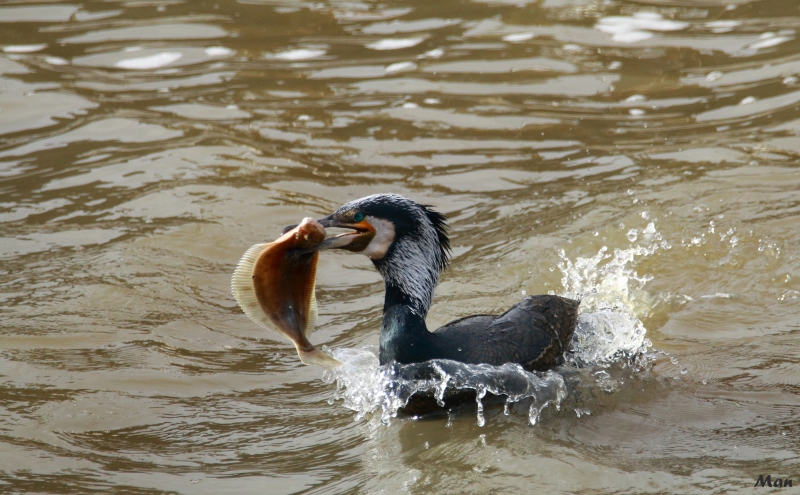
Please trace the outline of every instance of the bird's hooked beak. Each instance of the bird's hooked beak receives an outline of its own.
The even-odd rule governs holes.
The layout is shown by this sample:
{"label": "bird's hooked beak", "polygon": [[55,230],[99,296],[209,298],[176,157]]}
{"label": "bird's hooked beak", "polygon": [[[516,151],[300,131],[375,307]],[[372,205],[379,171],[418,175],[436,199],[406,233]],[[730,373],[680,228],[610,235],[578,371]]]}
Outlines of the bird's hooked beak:
{"label": "bird's hooked beak", "polygon": [[[326,228],[335,228],[348,229],[349,231],[328,237],[319,244],[308,249],[309,252],[331,249],[342,249],[354,252],[360,252],[366,249],[376,234],[376,229],[370,224],[368,217],[356,223],[336,219],[333,214],[318,220],[321,225]],[[281,235],[293,229],[297,225],[291,225],[284,228]]]}

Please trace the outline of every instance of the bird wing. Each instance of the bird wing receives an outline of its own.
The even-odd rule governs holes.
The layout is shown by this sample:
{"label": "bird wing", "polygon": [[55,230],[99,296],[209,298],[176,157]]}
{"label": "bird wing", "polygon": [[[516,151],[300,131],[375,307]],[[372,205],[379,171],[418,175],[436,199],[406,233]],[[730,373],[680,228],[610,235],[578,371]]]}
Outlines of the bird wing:
{"label": "bird wing", "polygon": [[568,347],[575,325],[578,302],[554,296],[529,296],[501,315],[479,315],[463,318],[449,323],[433,332],[440,344],[440,349],[450,359],[471,363],[482,363],[501,365],[507,362],[516,362],[531,370],[547,369],[559,363],[564,350]]}

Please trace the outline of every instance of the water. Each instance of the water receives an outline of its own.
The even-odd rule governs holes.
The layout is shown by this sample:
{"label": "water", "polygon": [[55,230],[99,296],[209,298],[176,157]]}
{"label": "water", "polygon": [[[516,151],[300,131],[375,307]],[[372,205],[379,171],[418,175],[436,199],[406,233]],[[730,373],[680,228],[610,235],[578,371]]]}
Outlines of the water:
{"label": "water", "polygon": [[[760,474],[798,479],[800,261],[800,136],[800,11],[791,0],[617,1],[572,0],[439,2],[222,2],[3,3],[0,11],[0,491],[10,493],[509,493],[749,493]],[[265,334],[239,311],[227,288],[237,259],[250,245],[275,239],[282,227],[309,215],[319,218],[345,202],[375,192],[396,192],[435,206],[450,217],[454,258],[438,289],[428,320],[430,328],[469,314],[500,312],[527,294],[551,293],[583,297],[579,328],[566,364],[547,375],[506,369],[525,389],[509,401],[482,399],[450,414],[424,419],[394,417],[400,395],[385,394],[375,356],[382,305],[382,282],[367,259],[347,253],[325,253],[318,274],[319,327],[311,339],[346,358],[348,368],[336,377],[300,364],[291,345]],[[440,391],[442,382],[490,392],[503,383],[496,370],[458,369],[444,364],[430,388]]]}
{"label": "water", "polygon": [[[529,423],[535,425],[543,408],[553,404],[558,408],[568,393],[562,375],[552,371],[544,373],[527,372],[520,365],[510,363],[500,366],[493,366],[484,364],[470,365],[448,360],[435,360],[420,364],[399,365],[395,363],[379,367],[375,349],[333,351],[332,354],[346,364],[338,369],[324,372],[323,380],[327,383],[336,383],[337,387],[334,398],[343,400],[344,406],[357,412],[355,419],[359,420],[369,413],[380,413],[380,421],[387,425],[391,424],[391,418],[396,417],[401,410],[408,416],[414,414],[413,419],[431,416],[445,412],[451,414],[466,403],[469,398],[456,395],[448,401],[448,395],[466,391],[474,391],[477,413],[477,424],[483,427],[486,423],[483,400],[490,394],[506,401],[504,413],[509,414],[509,406],[522,402],[526,403]],[[437,406],[421,408],[414,407],[411,398],[415,396],[431,395]]]}

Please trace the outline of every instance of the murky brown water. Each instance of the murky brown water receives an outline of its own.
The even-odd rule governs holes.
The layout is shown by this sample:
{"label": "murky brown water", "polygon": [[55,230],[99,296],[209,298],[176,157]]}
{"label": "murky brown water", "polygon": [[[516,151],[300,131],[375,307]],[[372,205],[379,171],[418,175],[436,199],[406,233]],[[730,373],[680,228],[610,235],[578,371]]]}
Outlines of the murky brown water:
{"label": "murky brown water", "polygon": [[[800,298],[800,40],[800,9],[796,0],[647,0],[643,1],[525,0],[359,2],[223,1],[2,3],[0,13],[0,486],[2,493],[272,493],[750,493],[759,474],[800,480]],[[421,421],[395,419],[383,426],[374,412],[356,421],[315,368],[300,365],[292,346],[262,333],[236,306],[229,292],[230,273],[247,246],[275,238],[281,227],[366,194],[392,191],[435,205],[450,216],[455,257],[438,290],[428,323],[431,327],[468,314],[502,310],[526,293],[565,292],[559,263],[593,257],[600,249],[633,251],[652,222],[665,243],[629,262],[631,299],[625,302],[644,324],[654,349],[664,353],[649,371],[629,372],[607,389],[590,387],[590,372],[579,377],[594,394],[572,395],[559,411],[549,408],[534,427],[523,417],[489,408],[484,428],[477,425],[474,412]],[[341,350],[377,344],[383,283],[364,257],[325,252],[319,270],[320,327],[313,340]]]}

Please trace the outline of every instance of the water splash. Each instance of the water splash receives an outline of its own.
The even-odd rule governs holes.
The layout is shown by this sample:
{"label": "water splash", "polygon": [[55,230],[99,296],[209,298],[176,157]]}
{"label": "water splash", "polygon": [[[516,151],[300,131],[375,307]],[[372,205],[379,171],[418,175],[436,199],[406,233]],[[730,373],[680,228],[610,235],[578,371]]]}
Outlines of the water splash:
{"label": "water splash", "polygon": [[623,360],[640,366],[646,364],[647,351],[653,344],[645,337],[646,330],[639,316],[647,316],[654,304],[650,295],[644,290],[644,286],[652,279],[652,275],[639,275],[635,268],[637,258],[646,258],[661,250],[671,249],[671,245],[665,241],[651,220],[641,232],[631,228],[627,236],[632,245],[626,249],[614,249],[613,254],[609,254],[607,245],[600,248],[596,255],[588,258],[578,257],[573,261],[561,249],[558,254],[562,261],[557,265],[562,273],[562,284],[565,289],[564,296],[581,300],[578,323],[568,358],[576,367],[605,366]]}
{"label": "water splash", "polygon": [[323,382],[337,385],[332,401],[341,399],[345,407],[356,412],[356,420],[363,418],[366,414],[379,411],[382,422],[388,424],[398,413],[401,408],[408,406],[412,396],[429,396],[441,407],[445,407],[448,398],[472,390],[477,404],[477,420],[480,427],[485,424],[483,401],[488,394],[505,397],[507,413],[509,405],[524,402],[528,404],[528,421],[535,425],[542,410],[553,404],[557,409],[568,393],[562,375],[552,371],[542,373],[528,372],[517,364],[508,363],[501,366],[485,365],[471,365],[449,360],[436,360],[416,364],[379,366],[375,347],[366,347],[362,349],[351,349],[325,350],[344,363],[341,368],[324,371]]}
{"label": "water splash", "polygon": [[[639,317],[646,316],[654,302],[643,288],[653,277],[639,274],[635,271],[636,261],[671,247],[656,230],[654,222],[650,221],[647,226],[627,236],[630,244],[627,249],[615,249],[611,255],[607,246],[602,247],[594,257],[570,259],[562,249],[558,266],[562,273],[563,296],[581,300],[578,322],[565,367],[543,373],[525,371],[520,365],[508,363],[502,366],[472,365],[446,360],[437,360],[417,364],[380,366],[376,348],[326,350],[345,365],[340,368],[324,372],[323,382],[337,385],[331,403],[340,399],[345,407],[356,412],[356,421],[378,411],[383,423],[387,424],[414,400],[426,397],[442,408],[450,398],[468,391],[477,403],[477,424],[485,425],[484,400],[489,395],[505,398],[504,414],[527,408],[527,420],[532,425],[536,424],[542,411],[551,405],[559,410],[568,393],[564,378],[570,368],[583,370],[578,379],[585,386],[596,386],[609,393],[618,389],[623,382],[610,367],[621,363],[636,373],[652,361],[645,327]],[[579,415],[588,414],[589,409],[581,409]]]}

